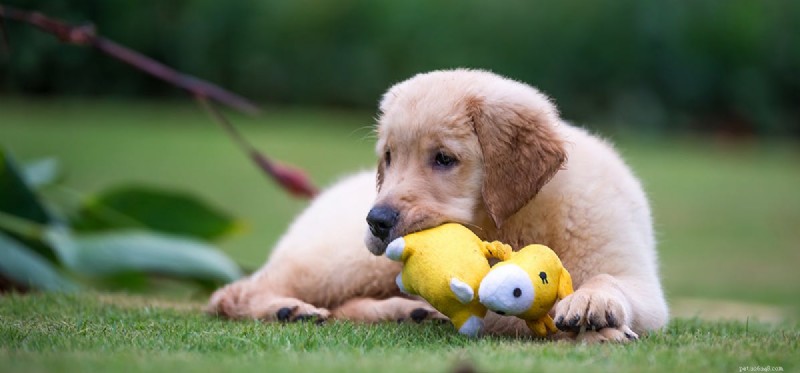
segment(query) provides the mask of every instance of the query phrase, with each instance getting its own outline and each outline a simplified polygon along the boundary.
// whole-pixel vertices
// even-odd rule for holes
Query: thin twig
[[[6,6],[0,5],[0,17],[6,18],[28,23],[42,30],[55,36],[62,42],[82,46],[91,46],[118,60],[133,66],[138,69],[180,88],[185,90],[193,95],[202,95],[236,109],[247,113],[254,114],[259,112],[257,106],[246,99],[208,82],[189,75],[183,74],[153,59],[98,35],[94,26],[89,24],[77,26],[71,25],[38,12],[29,12]]]
[[[316,195],[317,191],[304,172],[296,168],[274,162],[249,143],[209,100],[213,100],[244,112],[254,114],[259,112],[257,106],[239,96],[213,84],[189,75],[181,73],[144,55],[98,35],[93,24],[74,26],[36,12],[29,12],[6,6],[0,5],[0,22],[5,18],[11,19],[27,23],[55,36],[64,43],[82,46],[91,46],[116,59],[180,88],[185,90],[198,100],[217,124],[221,126],[242,151],[264,172],[271,177],[294,196],[310,198]],[[9,49],[1,22],[0,30],[3,34],[6,48]]]
[[[248,142],[217,108],[203,96],[197,94],[196,99],[206,110],[209,114],[229,135],[243,152],[262,170],[269,175],[285,189],[293,195],[298,197],[311,198],[317,194],[317,190],[303,171],[296,168],[274,162],[255,148],[252,144]]]
[[[5,22],[3,18],[4,17],[0,17],[0,34],[2,34],[2,44],[0,44],[0,50],[1,48],[3,52],[9,53],[10,49],[9,45],[8,38],[5,28]],[[0,5],[0,11],[2,11],[2,7]]]

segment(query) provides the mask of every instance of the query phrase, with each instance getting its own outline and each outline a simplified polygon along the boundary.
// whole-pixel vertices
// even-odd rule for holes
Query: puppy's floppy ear
[[[482,187],[482,196],[490,216],[498,228],[504,221],[529,202],[563,165],[567,157],[562,141],[556,133],[554,127],[559,120],[555,108],[544,95],[538,93],[531,102],[522,102],[519,98],[493,101],[484,97],[470,98],[467,102],[467,108],[479,141],[484,160],[484,179]]]

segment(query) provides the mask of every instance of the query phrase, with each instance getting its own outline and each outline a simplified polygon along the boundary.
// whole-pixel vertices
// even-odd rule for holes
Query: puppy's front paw
[[[225,286],[217,290],[213,293],[205,310],[209,315],[231,318],[237,318],[242,317],[245,313],[243,303],[245,303],[243,292],[242,282],[240,281]]]
[[[392,303],[396,308],[394,313],[398,322],[410,321],[418,323],[428,320],[440,322],[449,322],[449,319],[425,302],[419,301],[402,299],[404,300]]]
[[[292,322],[313,321],[320,323],[328,319],[331,315],[329,310],[315,307],[307,303],[291,298],[283,298],[270,306],[268,311],[263,312],[259,318],[265,321]]]
[[[597,330],[589,330],[579,333],[572,333],[574,337],[575,341],[585,343],[603,343],[608,342],[625,343],[638,340],[638,335],[631,330],[626,326],[623,326],[615,328],[609,327]]]
[[[632,333],[628,327],[629,319],[626,304],[626,300],[600,290],[586,289],[581,289],[559,302],[556,307],[555,325],[561,330],[577,332],[586,330],[591,331],[599,331],[609,328],[614,329],[623,327],[628,330],[622,330],[622,333],[628,332]]]
[[[426,302],[421,300],[398,297],[393,297],[385,299],[359,298],[352,299],[334,310],[333,313],[334,318],[365,322],[372,322],[395,321],[399,322],[412,321],[418,323],[427,320],[448,320],[445,316],[437,311]]]

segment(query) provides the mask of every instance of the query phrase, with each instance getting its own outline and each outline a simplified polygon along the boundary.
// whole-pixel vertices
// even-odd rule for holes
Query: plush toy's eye
[[[388,150],[387,149],[384,156],[385,164],[387,167],[390,166],[391,162],[391,152]]]
[[[513,291],[513,295],[515,298],[519,298],[522,294],[522,292],[520,288],[515,288]]]

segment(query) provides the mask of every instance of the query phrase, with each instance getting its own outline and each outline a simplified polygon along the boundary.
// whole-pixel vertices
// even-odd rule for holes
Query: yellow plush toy
[[[396,281],[398,286],[404,293],[421,296],[440,312],[448,317],[461,334],[475,337],[481,330],[487,309],[479,301],[477,296],[479,283],[490,270],[488,258],[507,259],[511,253],[511,248],[498,242],[489,243],[483,241],[467,228],[461,225],[451,223],[397,238],[388,245],[385,255],[390,259],[403,262],[404,266]]]
[[[499,314],[513,315],[525,320],[528,326],[535,335],[542,336],[558,331],[548,313],[557,300],[562,299],[573,292],[571,276],[563,266],[557,255],[548,247],[541,245],[529,245],[517,252],[513,252],[510,258],[495,265],[483,279],[480,284],[478,294],[481,303],[491,310]]]

